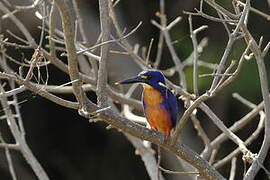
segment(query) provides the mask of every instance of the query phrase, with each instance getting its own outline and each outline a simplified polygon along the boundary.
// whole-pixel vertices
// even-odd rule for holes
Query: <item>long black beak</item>
[[[144,82],[142,78],[141,80],[141,78],[137,76],[129,79],[116,82],[115,85],[124,84],[140,83]]]

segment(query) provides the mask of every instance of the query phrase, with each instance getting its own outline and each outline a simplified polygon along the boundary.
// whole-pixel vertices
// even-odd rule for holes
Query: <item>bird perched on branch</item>
[[[150,125],[151,129],[153,129],[165,135],[165,140],[169,137],[171,130],[175,127],[177,119],[179,114],[178,110],[177,99],[170,89],[166,86],[165,81],[164,75],[160,72],[155,70],[147,70],[140,73],[135,77],[125,80],[114,83],[117,85],[120,84],[125,84],[138,83],[142,84],[144,90],[143,91],[142,102],[143,100],[144,113],[147,120]]]

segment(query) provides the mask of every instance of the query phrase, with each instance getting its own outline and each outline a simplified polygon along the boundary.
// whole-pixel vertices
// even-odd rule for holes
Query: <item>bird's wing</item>
[[[168,89],[167,90],[168,106],[171,116],[172,122],[173,127],[175,127],[177,121],[179,117],[178,107],[177,100],[174,94]]]

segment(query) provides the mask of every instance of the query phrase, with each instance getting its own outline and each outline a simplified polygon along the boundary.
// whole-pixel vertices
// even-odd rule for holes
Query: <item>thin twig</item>
[[[147,54],[146,59],[146,64],[149,64],[149,60],[152,47],[152,46],[154,39],[152,38],[149,45]]]
[[[210,139],[208,137],[206,133],[202,127],[199,120],[197,118],[193,113],[191,116],[191,117],[193,124],[194,127],[197,131],[198,136],[200,136],[202,140],[205,145],[205,146],[209,146],[208,148],[210,148]]]
[[[0,143],[0,148],[6,148],[16,150],[20,150],[20,146],[17,144],[10,144],[4,143],[1,141],[3,143]]]
[[[192,12],[183,11],[184,14],[196,16],[201,16],[205,18],[215,22],[228,23],[234,23],[238,21],[234,20],[230,20],[222,19],[211,16],[204,13],[200,10],[195,9],[196,13]]]
[[[122,41],[122,40],[127,38],[137,31],[140,26],[141,26],[142,22],[138,22],[140,23],[131,31],[125,35],[117,39],[110,40],[103,42],[99,44],[97,44],[91,47],[77,52],[77,55],[79,55],[87,51],[92,50],[105,45],[108,44]]]
[[[246,56],[251,45],[251,44],[250,42],[240,58],[239,63],[238,61],[238,65],[236,69],[233,74],[233,76],[229,76],[223,83],[223,78],[221,78],[220,83],[219,81],[218,85],[214,91],[215,93],[221,91],[223,89],[235,80],[241,69]],[[232,66],[228,67],[228,72],[230,69],[234,65],[233,63],[234,61],[231,62]],[[228,73],[226,70],[225,73]]]
[[[248,6],[245,6],[245,7],[237,25],[232,34],[230,34],[228,42],[221,60],[219,64],[218,68],[216,72],[217,74],[221,74],[221,73],[223,70],[226,62],[228,58],[230,52],[232,48],[232,46],[237,38],[237,33],[238,35],[241,26],[243,25],[244,21],[248,15],[249,10]],[[212,83],[211,87],[209,91],[212,92],[217,86],[219,78],[218,76],[215,76]],[[211,0],[206,0],[206,2],[209,2]]]
[[[56,6],[54,1],[53,0],[52,5],[49,16],[49,42],[50,54],[54,59],[56,56],[56,50],[55,41],[54,43],[53,38],[55,38],[55,34],[56,22]]]
[[[135,53],[134,54],[133,49],[132,47],[126,39],[124,39],[120,42],[122,43],[118,42],[118,43],[122,48],[126,50],[129,54],[141,68],[141,69],[145,69],[143,70],[150,68],[142,58]],[[110,5],[110,16],[112,20],[112,22],[116,30],[119,37],[123,36],[122,35],[122,31],[118,22],[113,8]]]
[[[164,35],[165,41],[167,45],[171,55],[173,61],[179,74],[180,85],[185,89],[186,89],[186,82],[185,75],[183,71],[183,65],[180,60],[172,44],[171,38],[169,34],[168,27],[169,26],[163,27],[161,27],[156,21],[152,20],[151,19],[151,23],[161,30],[163,30],[162,31]]]
[[[160,30],[159,34],[159,38],[157,47],[156,60],[155,58],[154,68],[157,69],[160,63],[162,56],[163,49],[164,43],[164,36],[162,30]],[[165,12],[165,4],[164,0],[160,0],[159,3],[160,9],[160,13],[156,14],[160,19],[160,24],[163,28],[164,27],[167,25],[167,20]]]
[[[136,149],[136,151],[141,157],[144,163],[151,180],[164,180],[164,177],[160,174],[158,169],[157,167],[157,163],[152,151],[151,150],[150,148],[149,148],[144,145],[142,140],[127,134],[126,135],[127,139],[129,140]]]
[[[234,180],[236,172],[236,163],[237,159],[235,156],[231,161],[231,168],[229,180]]]
[[[193,91],[196,96],[200,95],[199,94],[198,85],[198,43],[196,37],[197,33],[198,33],[204,29],[208,27],[206,26],[202,26],[195,30],[193,30],[192,17],[190,14],[188,19],[189,21],[190,35],[192,40],[193,48]]]
[[[0,72],[0,79],[10,79],[14,80],[20,85],[24,85],[25,88],[45,98],[46,98],[55,103],[66,107],[74,109],[78,109],[79,105],[78,103],[73,102],[65,100],[54,95],[50,93],[49,93],[43,89],[39,87],[39,86],[32,83],[21,78],[17,75],[13,75],[5,73]],[[5,97],[4,93],[3,96],[0,96],[1,97]]]
[[[22,22],[16,17],[14,16],[16,15],[11,14],[9,17],[14,23],[23,34],[27,40],[28,44],[32,46],[36,45],[36,44],[33,37],[32,36]],[[7,9],[1,1],[0,3],[0,10],[6,14],[11,12]]]
[[[263,111],[261,111],[260,113],[261,117],[260,115],[260,121],[255,131],[253,131],[253,132],[249,138],[244,141],[245,145],[248,145],[252,143],[258,136],[263,129],[264,125],[265,116]],[[240,149],[238,148],[236,149],[222,159],[215,163],[213,166],[218,169],[219,168],[221,168],[223,166],[234,157],[235,157],[240,153]]]
[[[270,48],[270,40],[265,47],[262,53],[262,57],[265,57],[268,52]]]
[[[261,102],[258,106],[251,111],[242,118],[236,122],[229,128],[231,132],[236,132],[242,128],[250,122],[263,108],[263,102]],[[214,148],[218,147],[218,146],[226,140],[229,138],[223,133],[222,133],[213,140],[211,142],[211,146]],[[201,156],[203,156],[209,152],[205,149],[201,154]]]
[[[210,96],[206,93],[202,95],[194,101],[184,113],[182,117],[180,118],[179,122],[176,127],[175,130],[172,140],[172,144],[175,144],[177,141],[180,135],[181,131],[185,125],[187,121],[192,113],[201,103],[210,98]]]
[[[220,12],[222,14],[232,19],[240,19],[239,16],[241,15],[236,15],[230,12],[218,4],[213,0],[204,0],[205,2],[211,6],[216,10]]]
[[[232,96],[239,101],[247,106],[252,109],[257,107],[256,106],[256,105],[244,98],[237,93],[233,93]]]
[[[28,162],[38,178],[41,180],[49,180],[49,179],[46,173],[43,169],[42,167],[32,153],[25,140],[20,134],[20,132],[15,120],[12,114],[12,112],[7,102],[7,98],[4,96],[3,95],[0,99],[1,103],[4,108],[4,111],[7,116],[7,118],[10,130],[11,130],[12,134],[16,141],[19,145],[20,146],[22,155],[23,155],[27,162]],[[2,94],[3,93],[6,93],[5,92],[2,86],[0,86]]]
[[[252,7],[250,7],[250,11],[253,12],[258,15],[264,18],[269,21],[270,19],[270,15],[267,14],[259,10]],[[242,1],[237,0],[237,3],[242,6],[245,6],[245,3],[241,2]]]
[[[43,0],[36,0],[33,2],[34,3],[28,6],[16,6],[15,8],[19,10],[25,10],[23,11],[36,8]]]
[[[222,121],[218,118],[206,104],[202,103],[199,107],[206,113],[216,126],[218,126],[220,130],[234,142],[238,145],[243,154],[245,154],[250,153],[250,152],[245,145],[245,143],[237,136],[230,130],[226,127]]]
[[[10,152],[10,147],[9,145],[11,144],[7,144],[4,140],[0,132],[0,142],[3,142],[0,144],[4,146],[1,147],[4,147],[5,151],[5,153],[7,160],[10,173],[11,174],[12,180],[17,180],[17,177],[14,169],[14,165],[12,161],[12,158]]]
[[[166,173],[171,174],[188,174],[197,175],[201,173],[198,172],[186,172],[174,171],[166,169],[160,166],[159,165],[159,169]]]

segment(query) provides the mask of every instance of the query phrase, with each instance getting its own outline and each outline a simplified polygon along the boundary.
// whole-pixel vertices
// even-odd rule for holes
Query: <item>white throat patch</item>
[[[142,85],[144,89],[152,89],[154,88],[149,85],[144,83],[141,83],[141,85]]]

